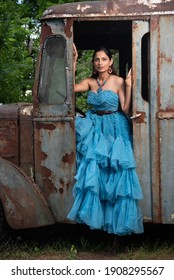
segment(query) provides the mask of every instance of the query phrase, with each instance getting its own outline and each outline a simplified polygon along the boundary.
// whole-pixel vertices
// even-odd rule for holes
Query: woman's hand
[[[125,80],[125,82],[126,86],[131,88],[132,86],[132,69],[130,69]]]
[[[78,58],[78,54],[75,44],[73,42],[73,57],[75,62],[76,62]]]

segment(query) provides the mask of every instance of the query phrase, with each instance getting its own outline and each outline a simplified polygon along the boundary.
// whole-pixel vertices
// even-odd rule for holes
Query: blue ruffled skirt
[[[81,223],[85,223],[92,229],[101,229],[114,234],[121,235],[125,235],[133,233],[143,233],[143,228],[142,215],[141,210],[138,204],[143,197],[142,191],[136,171],[136,164],[134,158],[132,147],[132,142],[130,124],[126,116],[121,112],[117,112],[112,114],[100,116],[96,115],[92,110],[88,110],[86,118],[77,117],[76,122],[77,154],[77,173],[75,177],[76,181],[73,189],[74,203],[70,212],[68,215],[68,219]]]

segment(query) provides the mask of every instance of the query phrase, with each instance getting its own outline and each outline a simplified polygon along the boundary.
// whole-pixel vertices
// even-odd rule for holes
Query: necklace
[[[105,85],[108,80],[110,76],[109,74],[108,77],[102,82],[104,83],[100,83],[100,81],[98,77],[97,78],[97,83],[99,87],[97,91],[101,91],[103,86]]]

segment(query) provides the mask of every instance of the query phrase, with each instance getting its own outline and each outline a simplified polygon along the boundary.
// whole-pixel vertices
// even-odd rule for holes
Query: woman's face
[[[93,62],[95,70],[99,73],[102,73],[108,71],[109,68],[112,64],[112,60],[110,60],[110,59],[103,50],[96,52],[94,59],[94,62]]]

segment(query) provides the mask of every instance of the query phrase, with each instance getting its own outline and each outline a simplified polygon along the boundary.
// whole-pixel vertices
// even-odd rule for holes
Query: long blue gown
[[[142,215],[141,210],[138,204],[143,197],[142,191],[136,171],[136,164],[134,158],[132,147],[132,140],[130,123],[127,117],[119,109],[119,95],[109,90],[103,90],[97,93],[89,91],[87,101],[89,104],[93,105],[94,109],[88,111],[85,118],[77,117],[76,122],[77,156],[77,173],[75,177],[76,181],[73,189],[74,203],[70,212],[68,218],[79,223],[85,223],[92,229],[101,229],[114,234],[121,235],[125,235],[133,233],[143,233],[143,228]],[[112,114],[106,114],[101,116],[96,114],[96,110],[114,111]]]

